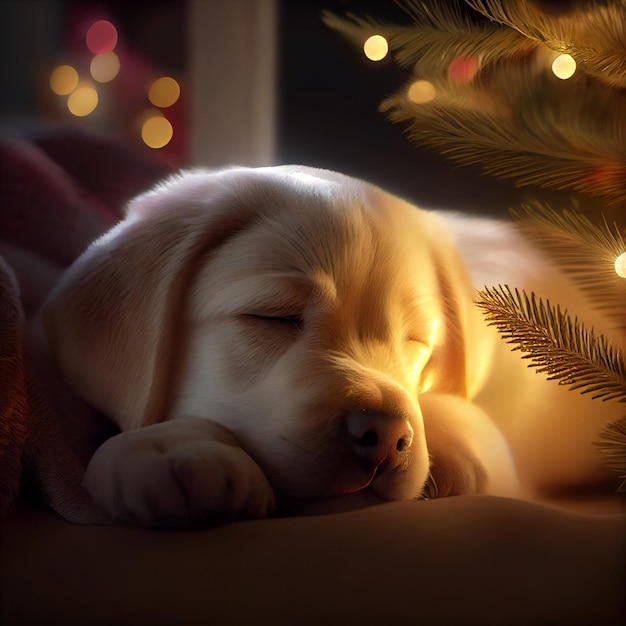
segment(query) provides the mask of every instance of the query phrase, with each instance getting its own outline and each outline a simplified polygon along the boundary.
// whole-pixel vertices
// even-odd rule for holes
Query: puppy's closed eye
[[[301,332],[304,328],[304,319],[302,315],[298,314],[266,313],[247,313],[240,316],[244,321],[251,324],[256,324],[262,328],[264,327],[268,330],[286,330],[296,332]]]

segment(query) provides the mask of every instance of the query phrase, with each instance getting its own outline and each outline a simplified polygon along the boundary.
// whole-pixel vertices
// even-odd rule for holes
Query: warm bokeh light
[[[379,61],[385,58],[388,54],[389,48],[387,40],[382,35],[371,35],[364,43],[363,50],[367,58],[373,61]]]
[[[616,259],[614,265],[616,273],[622,278],[626,278],[626,252],[619,255]]]
[[[94,111],[98,103],[98,94],[95,88],[90,85],[81,85],[69,95],[67,105],[70,113],[78,117],[83,117],[88,115]]]
[[[79,75],[74,67],[67,65],[61,65],[54,69],[50,77],[50,87],[55,94],[63,96],[68,95],[76,89],[79,83]]]
[[[173,128],[170,122],[164,116],[155,116],[149,118],[143,123],[141,131],[141,137],[145,144],[151,148],[158,149],[167,145],[173,137]]]
[[[86,34],[86,44],[89,50],[94,54],[104,54],[114,50],[118,41],[118,35],[117,30],[113,24],[107,20],[100,20],[93,23],[89,28]]]
[[[119,58],[114,51],[94,56],[90,64],[90,73],[93,79],[100,83],[105,83],[109,82],[115,78],[119,72],[120,68],[120,63]]]
[[[478,67],[477,61],[474,57],[468,56],[458,56],[448,65],[448,74],[451,79],[457,82],[461,82],[462,83],[471,81],[477,73]]]
[[[436,95],[436,91],[434,85],[428,81],[424,80],[417,80],[410,85],[407,94],[409,100],[414,103],[419,104],[423,104],[432,101]]]
[[[153,105],[162,108],[166,108],[171,106],[179,99],[180,93],[180,87],[177,81],[170,77],[161,77],[153,82],[149,89],[148,98]]]
[[[572,56],[568,54],[562,54],[555,58],[552,64],[552,73],[559,78],[564,80],[573,76],[576,70],[576,62]]]

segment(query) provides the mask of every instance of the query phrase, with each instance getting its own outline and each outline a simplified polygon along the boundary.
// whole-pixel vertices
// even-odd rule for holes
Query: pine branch
[[[503,178],[514,178],[519,186],[536,185],[559,189],[569,188],[594,195],[602,195],[609,203],[626,200],[626,127],[623,123],[623,112],[626,108],[626,90],[617,92],[583,78],[565,83],[545,74],[538,76],[532,62],[517,66],[513,72],[506,65],[496,65],[489,71],[484,70],[473,82],[460,84],[447,80],[432,80],[437,96],[431,102],[420,104],[412,103],[406,88],[382,103],[381,110],[390,113],[391,121],[408,123],[407,134],[415,144],[434,148],[462,165],[479,164],[485,173]]]
[[[553,307],[549,302],[517,290],[512,292],[507,285],[480,291],[477,306],[484,311],[488,325],[495,325],[505,340],[515,346],[512,350],[520,350],[530,362],[530,366],[547,375],[548,380],[553,380],[583,394],[591,393],[594,399],[611,400],[626,402],[626,362],[622,351],[613,347],[604,336],[587,330],[577,319],[573,320],[557,306]]]
[[[618,227],[614,223],[612,228],[605,222],[595,223],[579,213],[565,210],[559,213],[542,203],[536,201],[524,205],[512,212],[518,223],[519,230],[546,250],[550,256],[565,272],[569,274],[588,295],[595,308],[606,311],[617,323],[619,328],[626,329],[626,287],[623,279],[616,274],[614,267],[615,259],[626,251],[626,244]]]
[[[526,56],[538,48],[539,44],[525,37],[512,29],[504,28],[486,21],[477,24],[464,19],[462,14],[452,6],[442,3],[423,13],[413,26],[400,26],[381,23],[369,18],[361,18],[348,13],[344,19],[330,12],[323,12],[322,19],[326,25],[340,32],[360,47],[370,35],[379,34],[387,39],[395,61],[402,67],[412,68],[418,62],[420,76],[429,77],[445,74],[450,62],[459,55],[474,56],[481,55],[482,63],[485,64],[501,60]]]
[[[600,433],[600,441],[596,443],[604,457],[606,467],[616,472],[621,480],[621,484],[618,488],[618,492],[626,492],[626,416],[609,425]]]
[[[626,87],[626,57],[624,53],[626,45],[626,2],[622,0],[615,0],[611,3],[599,3],[557,17],[538,10],[531,2],[516,0],[465,0],[468,5],[485,16],[518,31],[526,37],[543,44],[555,51],[572,55],[578,63],[581,70],[614,87]],[[410,0],[406,0],[406,5],[416,5]]]
[[[399,64],[413,68],[414,76],[405,88],[382,103],[381,110],[390,114],[391,121],[407,123],[407,135],[416,144],[435,149],[462,165],[479,164],[485,173],[503,178],[514,178],[519,186],[531,185],[574,190],[603,197],[612,204],[626,200],[626,130],[623,113],[626,108],[626,90],[616,90],[579,72],[569,81],[558,80],[549,70],[551,52],[535,39],[530,39],[512,28],[497,25],[482,18],[477,22],[467,19],[456,6],[445,3],[429,4],[404,1],[403,5],[415,21],[413,26],[401,27],[378,24],[373,20],[353,17],[342,18],[326,13],[324,19],[328,25],[339,30],[360,44],[372,33],[383,34],[388,40],[394,58]],[[415,104],[409,97],[409,86],[417,79],[426,79],[434,86],[436,97],[430,102]],[[451,80],[449,73],[452,61],[461,58],[474,59],[476,72],[471,80]]]

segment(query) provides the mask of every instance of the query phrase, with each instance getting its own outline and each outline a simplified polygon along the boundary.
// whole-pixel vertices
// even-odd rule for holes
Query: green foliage
[[[624,44],[624,34],[626,30],[626,2],[619,0],[611,2],[591,3],[571,13],[554,15],[541,11],[532,3],[516,0],[466,0],[467,4],[488,18],[518,31],[527,38],[541,43],[555,51],[572,55],[582,70],[601,81],[615,87],[626,88],[626,58]],[[407,5],[413,6],[418,3],[408,0]]]
[[[521,350],[534,368],[547,375],[548,380],[555,380],[583,394],[591,393],[593,398],[626,402],[626,362],[622,351],[613,347],[605,337],[588,330],[577,319],[573,320],[565,312],[532,294],[510,289],[507,285],[484,289],[479,294],[477,305],[485,314],[488,324],[496,326],[504,339],[515,346],[513,350]]]
[[[600,435],[600,441],[596,443],[604,457],[606,466],[617,473],[622,482],[617,490],[620,492],[626,492],[626,416],[607,426]]]
[[[383,25],[370,18],[324,14],[325,22],[359,44],[375,32],[387,37],[394,60],[412,72],[405,86],[382,103],[381,110],[388,113],[392,121],[405,124],[408,137],[418,145],[432,148],[463,165],[478,164],[486,174],[515,179],[517,184],[578,191],[603,197],[607,202],[626,202],[626,126],[623,113],[626,109],[626,5],[622,0],[596,7],[592,11],[555,17],[538,11],[530,2],[465,0],[476,11],[471,18],[456,3],[404,1],[400,3],[412,20],[410,26]],[[556,79],[550,69],[552,59],[562,51],[571,54],[578,61],[578,71],[570,80]],[[417,104],[408,97],[408,89],[415,80],[429,80],[437,94],[431,101]],[[454,59],[472,59],[476,64],[476,73],[462,81],[449,72]]]
[[[626,244],[617,225],[610,226],[604,221],[597,223],[577,212],[566,210],[558,212],[545,204],[535,201],[523,205],[512,212],[517,220],[517,225],[523,234],[543,247],[554,261],[585,291],[595,308],[603,310],[615,320],[616,328],[626,329],[626,283],[614,270],[615,259],[626,251]]]

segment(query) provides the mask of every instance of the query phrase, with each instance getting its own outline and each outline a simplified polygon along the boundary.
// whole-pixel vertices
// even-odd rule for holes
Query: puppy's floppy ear
[[[463,261],[450,240],[450,236],[442,223],[432,222],[429,229],[430,254],[433,261],[439,294],[441,316],[439,322],[437,343],[433,355],[435,362],[428,390],[447,393],[467,398],[473,395],[477,373],[475,365],[471,361],[470,345],[481,342],[476,336],[480,331],[481,318],[479,312],[473,303],[475,291]]]
[[[92,244],[70,269],[52,293],[42,312],[44,326],[49,343],[67,380],[89,402],[104,412],[126,430],[158,422],[166,418],[185,343],[183,320],[188,293],[198,272],[210,252],[249,226],[259,214],[255,202],[243,200],[255,186],[245,168],[214,173],[197,171],[176,177],[131,202],[127,217],[108,233]]]

